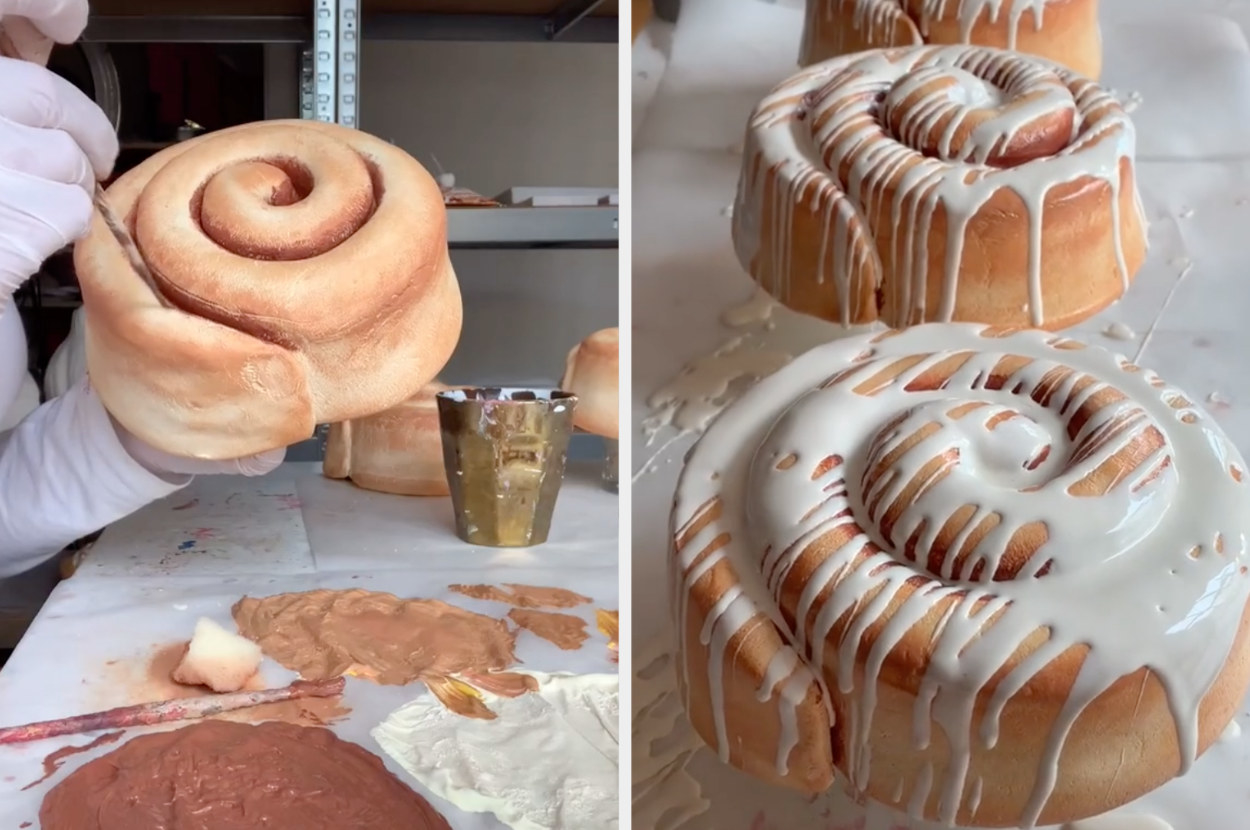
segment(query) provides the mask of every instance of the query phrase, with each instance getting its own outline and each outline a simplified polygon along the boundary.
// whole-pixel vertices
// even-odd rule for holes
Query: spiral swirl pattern
[[[929,819],[969,826],[1030,826],[1084,817],[1047,812],[1053,796],[1062,809],[1102,812],[1117,805],[1071,795],[1102,790],[1103,758],[1080,765],[1088,739],[1077,723],[1145,665],[1161,679],[1160,716],[1174,723],[1182,771],[1206,745],[1211,726],[1198,718],[1208,692],[1228,681],[1229,707],[1237,707],[1248,678],[1223,681],[1233,650],[1249,595],[1250,502],[1244,463],[1223,434],[1184,395],[1122,357],[1038,332],[1013,333],[970,326],[932,325],[834,343],[803,356],[748,393],[712,427],[693,451],[678,491],[674,517],[678,624],[686,634],[685,684],[694,712],[711,711],[702,731],[728,761],[762,772],[743,744],[742,700],[771,701],[779,720],[770,777],[787,778],[794,758],[808,764],[822,750],[815,699],[829,707],[832,761],[858,790]],[[1033,752],[1037,766],[1023,782],[1005,770]],[[1147,752],[1115,773],[1136,782],[1134,764],[1153,769],[1159,760]],[[1089,725],[1102,752],[1120,724]],[[1059,780],[1060,757],[1079,781]],[[901,779],[884,780],[910,765],[918,767]],[[897,690],[906,690],[912,703],[900,708]],[[1140,717],[1132,708],[1107,717]]]
[[[118,179],[108,190],[108,201],[127,227],[164,300],[175,307],[156,311],[161,304],[134,272],[121,247],[99,220],[75,252],[88,315],[88,362],[91,376],[109,409],[133,433],[169,452],[215,457],[270,448],[307,437],[316,422],[333,422],[370,414],[406,400],[441,369],[455,345],[460,325],[460,295],[447,253],[446,216],[438,186],[417,161],[385,141],[351,129],[308,121],[271,121],[227,129],[170,147]]]
[[[972,321],[1054,328],[1082,320],[1121,295],[1145,256],[1144,218],[1131,174],[1136,135],[1127,116],[1112,96],[1087,79],[1019,54],[976,47],[922,47],[857,55],[812,66],[780,86],[758,106],[750,122],[734,218],[734,241],[742,265],[775,297],[797,309],[846,324],[882,319],[896,327],[928,321]]]

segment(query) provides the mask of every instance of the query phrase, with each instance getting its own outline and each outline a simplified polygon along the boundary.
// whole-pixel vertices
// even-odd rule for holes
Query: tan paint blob
[[[579,617],[562,613],[513,608],[507,616],[523,628],[552,643],[562,650],[578,650],[589,636],[586,629],[586,622]]]
[[[444,677],[471,672],[490,672],[508,668],[515,664],[515,635],[504,621],[470,612],[437,600],[401,599],[391,594],[361,590],[320,590],[259,598],[243,597],[232,610],[241,634],[258,643],[268,656],[307,679],[328,679],[342,675],[361,677],[385,685],[403,685],[430,677]]]
[[[112,752],[80,767],[46,795],[39,814],[42,830],[100,830],[107,827],[176,827],[251,830],[258,827],[289,828],[322,827],[331,816],[335,826],[357,830],[450,830],[450,824],[426,801],[387,770],[380,759],[359,746],[339,739],[330,730],[275,723],[252,725],[220,721],[205,721],[180,729],[136,737]]]
[[[449,586],[450,590],[475,599],[504,603],[521,608],[571,608],[591,602],[589,598],[567,589],[506,583],[501,586],[487,585],[468,585],[456,584]]]
[[[424,680],[429,689],[448,710],[465,717],[488,720],[493,720],[498,716],[487,706],[479,689],[465,681],[447,676],[427,675]]]

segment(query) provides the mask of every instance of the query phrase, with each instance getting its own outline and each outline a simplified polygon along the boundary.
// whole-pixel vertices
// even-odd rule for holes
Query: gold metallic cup
[[[437,397],[444,457],[458,537],[471,544],[495,547],[525,547],[545,543],[563,476],[577,398],[569,392],[545,389],[472,388],[443,391]]]

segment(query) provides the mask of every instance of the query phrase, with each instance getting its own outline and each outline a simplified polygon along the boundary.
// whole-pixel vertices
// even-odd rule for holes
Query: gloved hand
[[[92,195],[96,180],[108,177],[118,154],[118,139],[108,118],[91,99],[63,78],[36,64],[0,57],[0,302],[13,293],[50,255],[85,235],[92,213]],[[16,15],[28,18],[39,30],[57,42],[73,42],[85,27],[88,12],[86,0],[0,0],[0,16]]]
[[[81,36],[86,27],[89,13],[89,6],[87,0],[0,0],[0,17],[16,16],[26,18],[45,36],[56,43],[67,44],[74,42]]]
[[[175,456],[150,446],[129,432],[115,420],[110,418],[122,445],[130,456],[148,471],[170,483],[181,483],[180,479],[192,476],[214,474],[232,474],[248,476],[264,475],[279,466],[285,458],[285,448],[239,459],[223,461],[211,461]]]

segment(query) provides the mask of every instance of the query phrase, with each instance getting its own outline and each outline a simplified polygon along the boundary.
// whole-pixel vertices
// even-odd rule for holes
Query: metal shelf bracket
[[[584,18],[590,14],[603,3],[603,0],[565,0],[551,15],[546,21],[545,26],[548,40],[558,40]]]
[[[338,0],[315,0],[313,45],[314,51],[314,118],[324,122],[333,123],[336,119],[337,88],[338,16]]]
[[[354,128],[358,126],[359,106],[359,84],[360,0],[314,0],[311,92],[302,88],[303,116],[329,123],[335,123]],[[311,96],[311,116],[308,115],[307,101]]]
[[[359,83],[358,79],[360,31],[360,0],[338,0],[338,50],[336,66],[337,76],[337,122],[345,126],[354,128],[358,127],[359,103]]]

